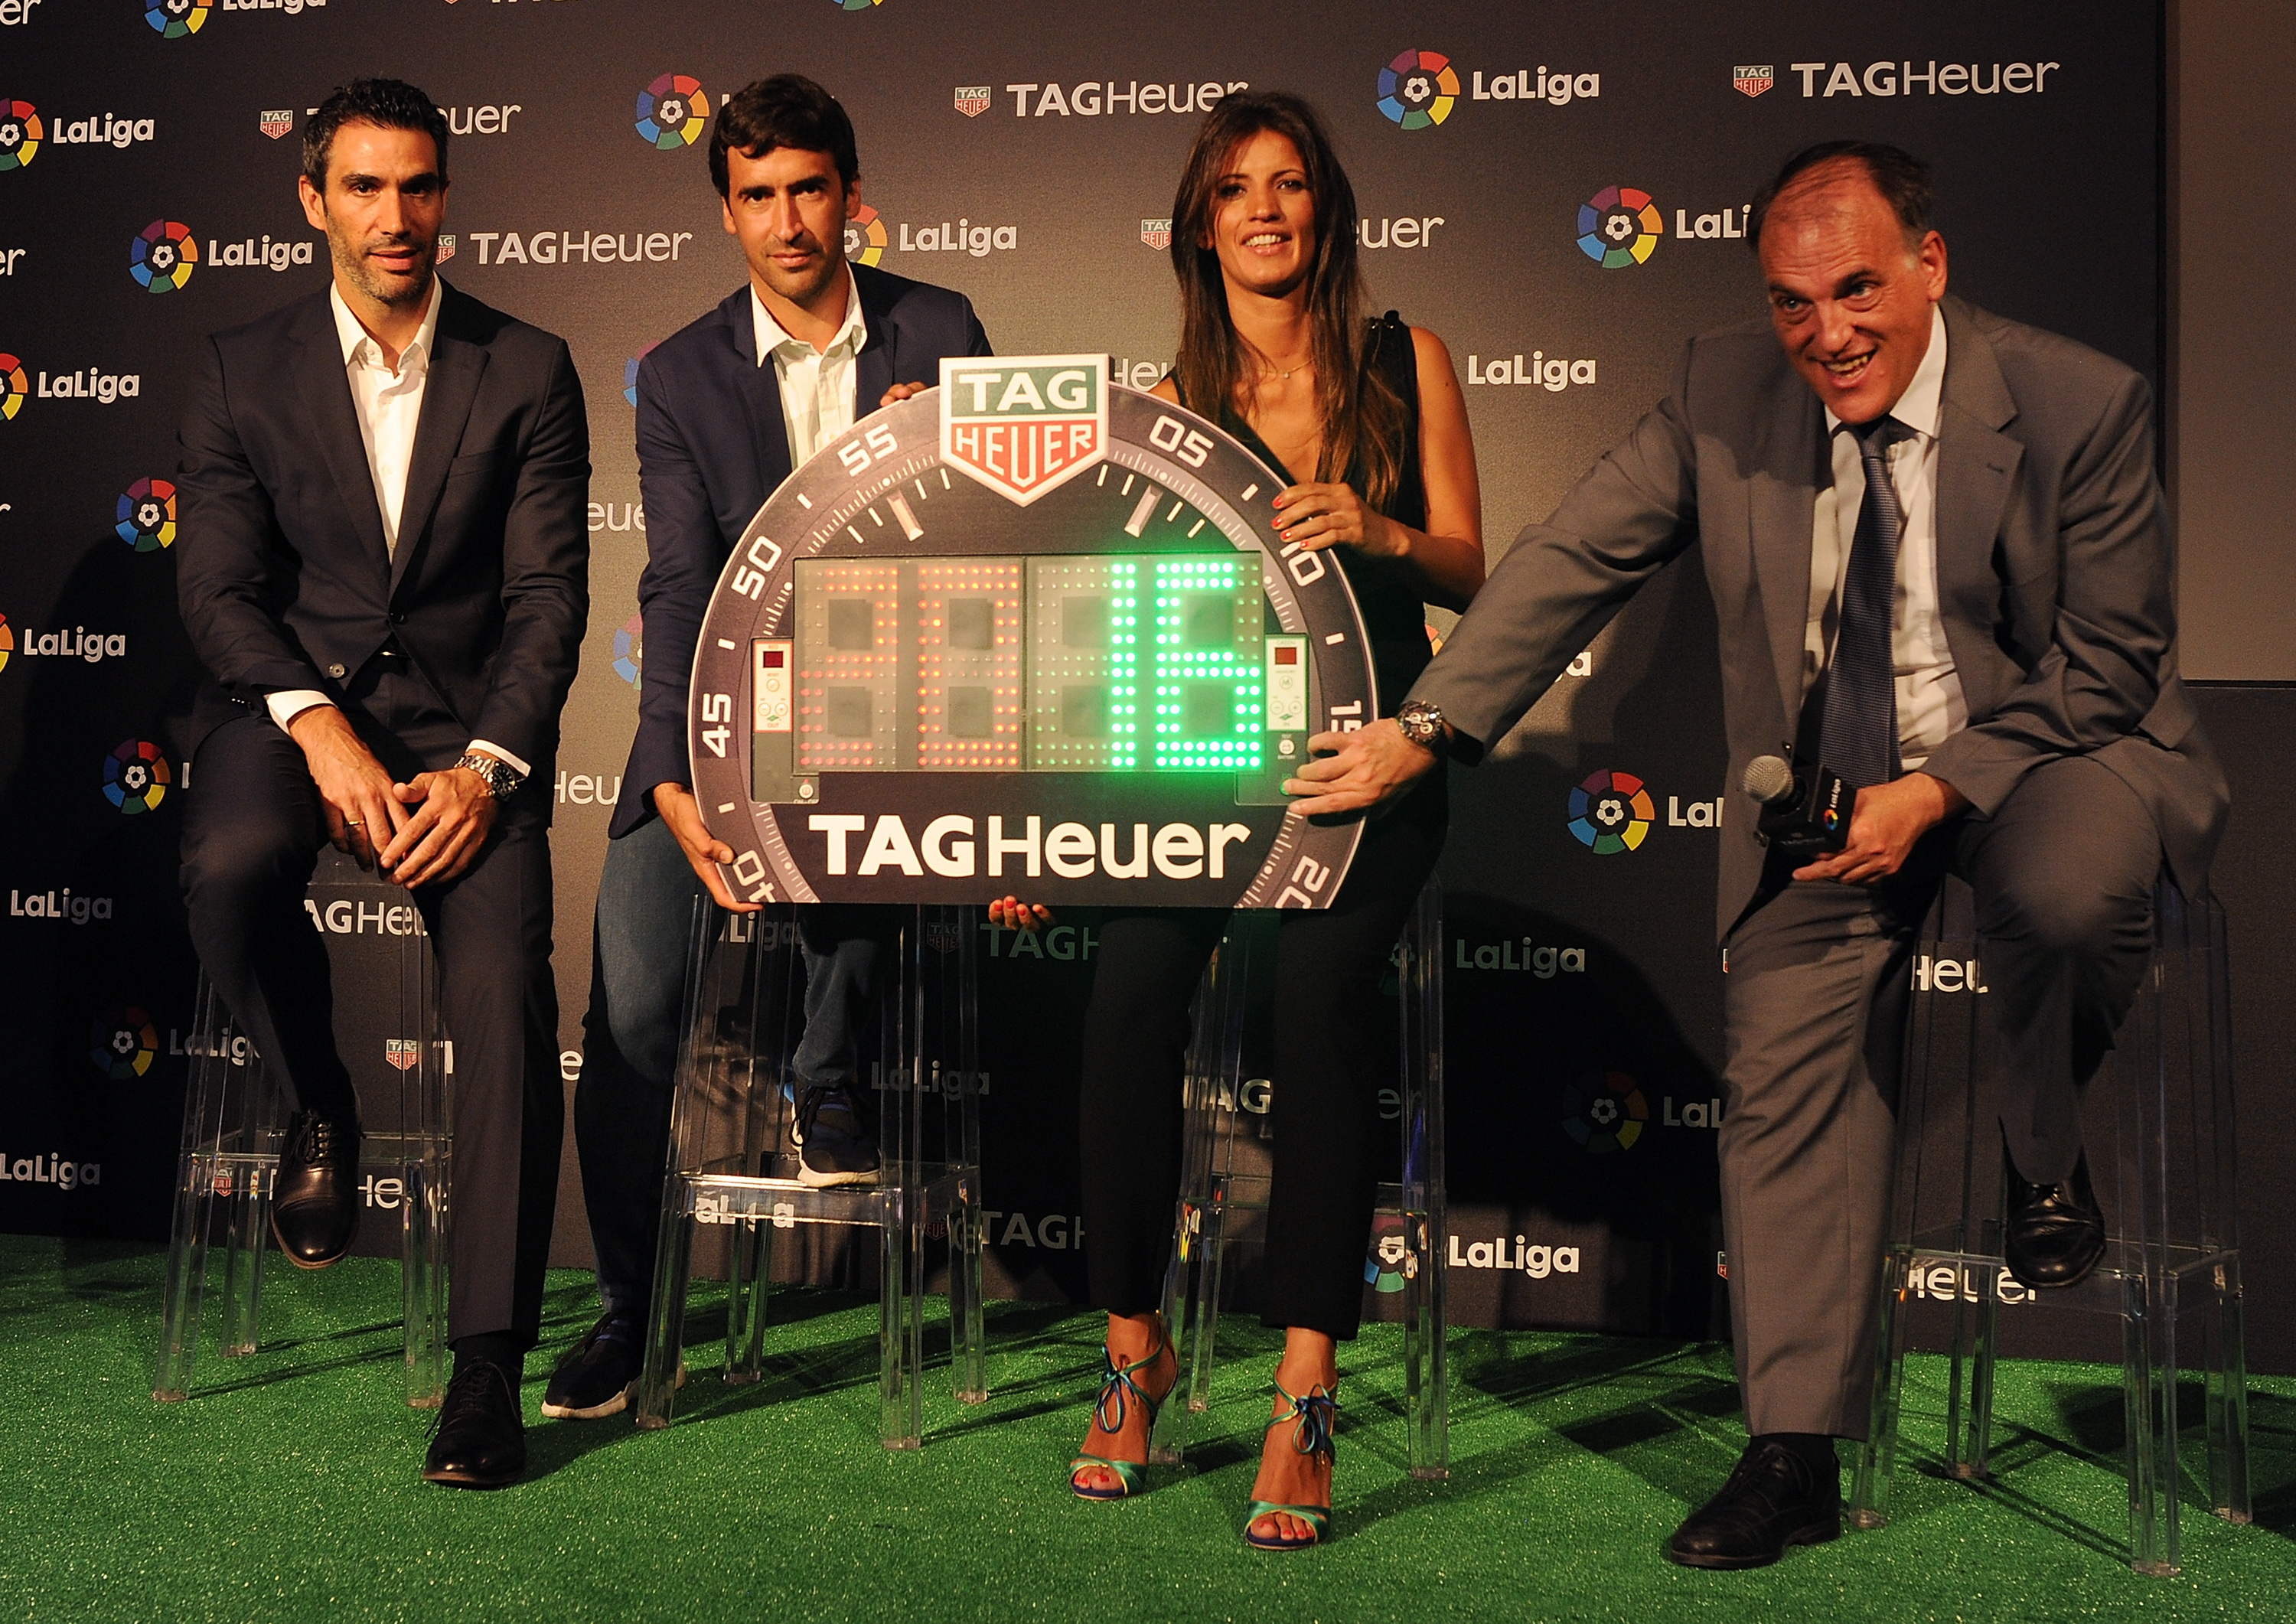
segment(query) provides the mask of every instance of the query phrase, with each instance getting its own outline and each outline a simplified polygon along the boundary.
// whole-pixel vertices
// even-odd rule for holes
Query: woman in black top
[[[1276,501],[1285,538],[1336,554],[1355,591],[1371,641],[1382,715],[1400,701],[1430,658],[1423,604],[1464,609],[1483,579],[1479,488],[1464,403],[1446,347],[1431,332],[1366,318],[1353,193],[1312,107],[1290,94],[1256,94],[1220,101],[1196,137],[1174,204],[1173,256],[1185,308],[1178,363],[1155,392],[1213,417],[1291,481]],[[1443,841],[1447,803],[1439,773],[1368,828],[1332,907],[1283,915],[1276,971],[1275,1153],[1267,1222],[1266,1322],[1287,1332],[1247,1539],[1266,1549],[1313,1545],[1328,1530],[1336,1341],[1356,1334],[1373,1198],[1378,1088],[1390,1062],[1373,1025],[1379,979]],[[1070,1486],[1086,1498],[1119,1498],[1138,1487],[1153,1414],[1179,1374],[1160,1310],[1180,1165],[1183,1070],[1191,996],[1227,920],[1220,910],[1111,910],[1103,923],[1086,1022],[1080,1108],[1086,1243],[1093,1296],[1109,1313],[1106,1379]],[[1041,923],[1046,912],[1007,897],[991,908],[1000,923]]]

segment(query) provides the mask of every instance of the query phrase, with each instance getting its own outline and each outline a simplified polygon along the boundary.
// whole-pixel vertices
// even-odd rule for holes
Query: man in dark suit
[[[195,791],[187,800],[182,867],[194,943],[213,982],[286,1085],[295,1108],[274,1189],[273,1229],[292,1262],[316,1269],[347,1252],[357,1223],[358,1106],[332,1034],[328,962],[310,936],[301,902],[322,837],[410,890],[434,944],[455,1054],[449,1333],[456,1360],[424,1476],[463,1487],[509,1482],[526,1461],[518,1395],[524,1353],[537,1340],[564,1111],[558,1071],[546,787],[586,614],[588,445],[582,395],[566,344],[444,286],[432,271],[447,188],[446,122],[430,96],[400,81],[362,79],[332,94],[307,126],[300,192],[308,218],[331,242],[332,287],[212,340],[181,431],[179,588],[183,620],[209,674],[194,713]]]
[[[865,413],[925,387],[943,357],[989,354],[988,339],[964,296],[845,260],[845,226],[862,209],[855,136],[844,111],[819,85],[786,74],[749,85],[723,102],[713,127],[709,159],[726,229],[744,251],[746,284],[647,354],[638,371],[636,430],[649,558],[638,588],[646,643],[637,729],[612,824],[597,905],[592,998],[574,1113],[597,1270],[603,1315],[554,1374],[544,1414],[586,1419],[619,1413],[641,1362],[640,1327],[651,1296],[691,909],[700,896],[742,912],[717,869],[734,854],[708,832],[691,792],[686,722],[688,681],[700,627],[726,558],[758,508],[793,469]],[[793,1061],[802,1180],[821,1186],[872,1177],[878,1160],[865,1108],[855,1091],[855,1024],[871,987],[879,910],[816,906],[798,912],[808,977],[805,1032]]]
[[[1665,400],[1574,488],[1546,523],[1527,528],[1395,718],[1341,739],[1294,781],[1310,811],[1358,808],[1393,796],[1448,750],[1473,760],[1500,738],[1644,579],[1697,540],[1717,611],[1732,783],[1761,755],[1817,759],[1858,790],[1845,849],[1811,862],[1758,842],[1759,806],[1742,791],[1725,825],[1718,903],[1727,1054],[1720,1159],[1737,1360],[1751,1442],[1726,1487],[1677,1530],[1669,1554],[1690,1566],[1750,1567],[1839,1531],[1838,1437],[1863,1438],[1868,1423],[1876,1286],[1891,1168],[1894,1095],[1915,933],[1946,873],[1970,882],[2005,1060],[2001,1128],[2010,1183],[2007,1266],[2030,1286],[2070,1285],[2094,1267],[2105,1243],[2081,1148],[2077,1103],[2133,996],[2149,945],[2150,894],[2162,865],[2197,893],[2228,807],[2225,782],[2177,674],[2171,548],[2154,463],[2149,390],[2137,373],[2095,351],[1947,297],[1945,243],[1929,226],[1927,168],[1886,145],[1831,142],[1795,155],[1755,204],[1751,227],[1767,283],[1770,320],[1695,339]]]

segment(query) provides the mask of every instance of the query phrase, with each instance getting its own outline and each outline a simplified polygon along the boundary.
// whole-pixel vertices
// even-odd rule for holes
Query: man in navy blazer
[[[709,160],[728,231],[743,248],[747,283],[645,356],[636,377],[636,433],[649,558],[638,588],[645,642],[639,718],[601,879],[584,1065],[575,1103],[576,1133],[597,1267],[603,1316],[553,1376],[544,1414],[585,1419],[620,1412],[641,1361],[640,1329],[651,1294],[691,911],[699,896],[742,912],[714,867],[734,855],[706,830],[690,791],[686,694],[698,632],[727,556],[758,510],[794,468],[863,414],[926,386],[943,357],[989,354],[986,333],[963,295],[844,260],[845,226],[861,209],[855,138],[848,116],[822,86],[794,74],[756,82],[726,99],[714,123]],[[878,1158],[854,1082],[853,1021],[870,985],[879,910],[820,906],[799,910],[807,968],[806,1029],[794,1060],[802,1179],[818,1185],[873,1177]]]
[[[411,890],[436,951],[455,1062],[449,1333],[456,1359],[424,1475],[456,1486],[493,1486],[517,1477],[526,1458],[517,1397],[524,1353],[537,1340],[565,1108],[558,1070],[546,787],[586,617],[588,440],[582,393],[566,343],[442,284],[433,269],[446,199],[447,127],[431,96],[398,80],[360,80],[330,95],[306,128],[300,193],[309,221],[330,237],[332,286],[209,341],[181,431],[179,595],[183,621],[209,675],[197,702],[181,865],[193,937],[207,974],[285,1087],[294,1109],[273,1187],[272,1230],[293,1263],[316,1269],[344,1255],[357,1227],[360,1113],[332,1027],[329,964],[305,917],[303,897],[323,838]]]

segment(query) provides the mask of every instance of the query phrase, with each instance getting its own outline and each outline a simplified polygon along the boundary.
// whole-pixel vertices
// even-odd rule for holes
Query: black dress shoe
[[[497,1488],[515,1481],[526,1469],[527,1451],[518,1396],[510,1374],[491,1360],[461,1358],[445,1395],[423,1471],[425,1480],[463,1488]]]
[[[2006,1164],[2008,1210],[2004,1242],[2005,1261],[2013,1277],[2030,1289],[2062,1288],[2077,1284],[2091,1273],[2105,1251],[2107,1240],[2103,1220],[2092,1188],[2084,1152],[2067,1181],[2041,1185],[2023,1181],[2012,1163]]]
[[[1790,1546],[1831,1541],[1841,1533],[1839,1472],[1816,1471],[1792,1447],[1758,1437],[1751,1440],[1722,1490],[1682,1523],[1669,1542],[1669,1555],[1676,1563],[1702,1568],[1728,1570],[1758,1567],[1776,1562]]]
[[[348,1253],[357,1234],[360,1211],[357,1174],[361,1134],[356,1124],[338,1123],[307,1111],[291,1115],[275,1172],[270,1221],[273,1234],[290,1260],[302,1269],[324,1268]]]

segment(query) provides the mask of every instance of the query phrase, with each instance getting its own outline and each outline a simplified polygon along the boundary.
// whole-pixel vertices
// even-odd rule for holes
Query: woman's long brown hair
[[[1377,508],[1391,496],[1398,480],[1406,411],[1402,399],[1369,364],[1373,340],[1358,258],[1358,217],[1354,193],[1316,109],[1298,96],[1275,91],[1228,96],[1217,103],[1201,127],[1186,160],[1174,203],[1170,251],[1181,291],[1183,319],[1176,373],[1183,398],[1200,411],[1225,402],[1243,416],[1251,394],[1251,367],[1232,319],[1217,252],[1198,243],[1212,228],[1219,181],[1242,144],[1264,130],[1289,138],[1300,155],[1315,210],[1316,248],[1308,277],[1308,301],[1322,446],[1318,465],[1310,477],[1320,482],[1339,481],[1359,455],[1365,476],[1364,499]]]

